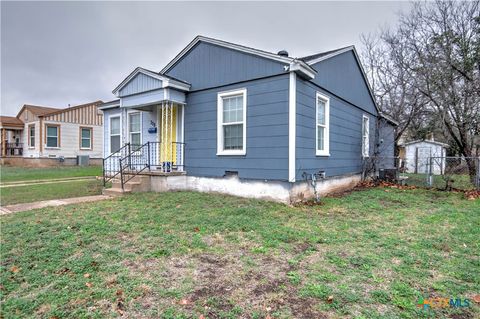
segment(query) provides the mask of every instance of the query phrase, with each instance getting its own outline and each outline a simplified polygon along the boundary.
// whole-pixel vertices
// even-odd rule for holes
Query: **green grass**
[[[102,170],[101,166],[87,166],[83,167],[77,166],[67,166],[47,168],[29,168],[5,166],[0,166],[0,182],[5,183],[19,181],[28,181],[35,180],[52,179],[72,177],[94,176],[98,176],[102,175]]]
[[[53,183],[22,186],[0,188],[0,202],[2,206],[23,203],[28,203],[38,201],[76,197],[84,196],[97,195],[101,194],[103,185],[101,181],[92,179],[90,180],[74,180],[66,182]]]
[[[472,302],[471,307],[459,309],[422,310],[415,305],[421,297],[471,298],[480,291],[480,201],[466,201],[462,194],[423,190],[401,190],[389,188],[375,188],[354,192],[342,198],[325,198],[323,205],[291,207],[275,203],[217,195],[188,192],[135,194],[112,200],[51,208],[2,216],[0,286],[2,318],[103,318],[107,317],[182,318],[265,318],[267,313],[276,318],[479,318],[480,306]]]

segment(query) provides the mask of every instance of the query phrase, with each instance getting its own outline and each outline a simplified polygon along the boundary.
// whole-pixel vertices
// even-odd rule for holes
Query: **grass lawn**
[[[5,183],[19,181],[23,181],[61,178],[91,176],[102,176],[102,166],[88,166],[84,167],[76,166],[67,166],[47,168],[29,168],[5,166],[0,166],[0,182]]]
[[[462,194],[423,190],[405,190],[376,188],[352,193],[342,198],[326,198],[323,205],[291,207],[275,203],[217,195],[188,192],[135,194],[107,201],[70,206],[64,206],[2,216],[0,286],[2,318],[99,318],[124,316],[130,318],[446,318],[480,318],[480,306],[471,300],[480,290],[480,201],[466,201]],[[470,308],[423,310],[416,305],[421,297],[470,298]]]
[[[475,189],[475,185],[471,182],[469,174],[450,174],[445,177],[441,175],[433,175],[432,187],[443,190],[446,186],[446,179],[453,180],[452,187],[455,188],[465,190]],[[428,186],[427,182],[428,174],[403,173],[402,175],[408,177],[406,184],[414,186],[424,187]]]
[[[95,179],[89,180],[74,180],[66,182],[21,186],[0,188],[0,201],[2,206],[21,203],[27,203],[31,202],[55,199],[59,199],[84,196],[97,195],[102,193],[103,182]]]

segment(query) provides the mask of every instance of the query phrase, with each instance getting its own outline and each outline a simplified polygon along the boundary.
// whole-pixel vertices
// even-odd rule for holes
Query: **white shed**
[[[428,173],[430,157],[435,157],[432,169],[432,173],[435,175],[439,175],[443,173],[445,169],[445,161],[447,144],[431,140],[417,140],[415,141],[408,142],[403,145],[405,149],[405,159],[406,163],[405,167],[407,173],[417,173],[419,174]]]

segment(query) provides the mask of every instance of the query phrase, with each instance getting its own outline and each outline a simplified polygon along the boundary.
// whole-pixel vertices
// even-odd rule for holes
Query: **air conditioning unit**
[[[89,155],[80,155],[78,156],[77,157],[77,165],[82,166],[88,166],[89,164]]]
[[[388,169],[380,169],[379,172],[379,179],[382,180],[394,182],[398,180],[398,170],[395,168],[390,168]]]

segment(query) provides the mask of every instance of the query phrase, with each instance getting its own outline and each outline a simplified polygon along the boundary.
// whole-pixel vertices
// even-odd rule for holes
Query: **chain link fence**
[[[411,186],[426,187],[448,190],[458,189],[463,190],[480,189],[480,157],[428,157],[420,159],[416,158],[382,157],[375,157],[364,160],[364,177],[372,175],[381,180],[385,180]]]

